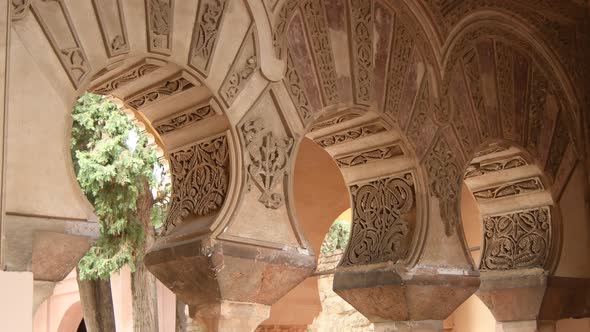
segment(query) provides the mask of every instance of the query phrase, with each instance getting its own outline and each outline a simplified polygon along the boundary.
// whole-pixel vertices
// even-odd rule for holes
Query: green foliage
[[[329,253],[340,249],[344,249],[349,241],[350,231],[350,221],[343,219],[337,219],[331,226],[324,240],[320,249],[321,253]]]
[[[145,180],[153,188],[160,190],[169,188],[162,185],[162,179],[154,170],[161,170],[157,156],[140,130],[115,104],[101,96],[85,93],[75,104],[72,114],[73,121],[71,147],[77,178],[80,186],[94,207],[100,222],[100,232],[98,241],[79,262],[80,278],[85,279],[109,278],[111,273],[118,271],[121,267],[127,264],[134,270],[134,260],[141,250],[144,233],[137,205],[138,199],[143,193]],[[165,212],[162,204],[154,204],[151,215],[153,224],[161,224]]]

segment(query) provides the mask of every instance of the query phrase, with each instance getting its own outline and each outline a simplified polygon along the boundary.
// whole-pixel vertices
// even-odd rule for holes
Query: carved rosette
[[[483,253],[480,270],[508,270],[530,268],[543,268],[549,255],[552,233],[550,207],[541,207],[533,209],[502,215],[485,217],[483,221],[484,231]]]
[[[226,136],[221,136],[216,138],[196,144],[188,148],[171,153],[170,159],[172,178],[172,195],[168,214],[165,224],[165,230],[168,231],[184,219],[190,216],[198,217],[210,215],[215,212],[220,210],[226,198],[229,184],[229,150]]]
[[[277,209],[284,204],[284,198],[282,193],[276,191],[277,186],[284,180],[289,163],[289,157],[294,141],[292,138],[286,138],[276,137],[272,131],[266,129],[263,119],[247,120],[241,127],[241,129],[249,159],[249,164],[247,168],[249,185],[253,182],[262,193],[258,200],[268,208]]]
[[[429,152],[424,162],[424,166],[429,176],[430,190],[439,200],[439,206],[442,219],[445,225],[445,232],[448,237],[454,234],[459,221],[459,197],[462,179],[462,175],[454,157],[451,151],[448,143],[444,137],[440,136]]]
[[[416,198],[412,174],[408,173],[402,176],[386,178],[357,185],[350,186],[354,210],[354,215],[350,241],[339,266],[361,265],[391,261],[395,263],[406,257],[408,252],[415,226],[415,212]]]

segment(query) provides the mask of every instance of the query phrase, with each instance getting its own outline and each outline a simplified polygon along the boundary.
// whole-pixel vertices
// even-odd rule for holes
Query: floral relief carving
[[[30,5],[31,0],[11,0],[11,7],[12,5],[11,14],[11,19],[15,21],[24,18]]]
[[[490,173],[494,172],[516,168],[528,165],[528,162],[523,158],[519,156],[511,157],[507,159],[493,162],[481,163],[476,163],[469,165],[466,171],[464,178],[469,178],[479,176]]]
[[[368,124],[359,126],[351,129],[347,129],[327,136],[315,139],[314,142],[321,146],[325,148],[331,146],[344,143],[375,134],[386,131],[387,129],[382,123],[378,122],[376,123]]]
[[[172,48],[172,36],[173,16],[173,12],[174,0],[146,0],[148,37],[148,44],[150,52],[169,54]]]
[[[93,92],[99,94],[103,95],[107,95],[119,88],[144,76],[160,68],[160,66],[155,64],[147,63],[141,63],[132,67],[128,70],[95,88]]]
[[[270,130],[266,130],[263,119],[248,120],[241,126],[241,130],[244,140],[249,160],[249,164],[247,168],[249,185],[253,183],[262,193],[258,200],[268,208],[277,209],[284,204],[284,197],[282,193],[276,192],[277,186],[284,181],[289,163],[289,156],[293,146],[294,140],[289,137],[286,138],[278,137]]]
[[[473,156],[477,158],[491,154],[507,151],[510,147],[510,145],[502,143],[491,143],[485,148],[480,151],[476,152]]]
[[[353,70],[352,68],[354,78],[353,85],[355,90],[354,93],[356,103],[364,105],[368,105],[371,101],[373,56],[373,33],[372,0],[350,0],[350,28],[352,37],[351,39]]]
[[[258,69],[259,67],[256,51],[256,46],[254,34],[255,28],[252,26],[246,35],[234,62],[220,88],[220,95],[227,106],[231,106],[232,104],[247,82]]]
[[[154,125],[157,132],[161,135],[183,128],[191,124],[196,123],[205,119],[215,116],[216,114],[212,107],[209,105],[204,105],[206,106],[197,107],[179,115],[175,115],[168,119],[159,122]]]
[[[39,1],[31,4],[31,8],[60,61],[65,71],[73,85],[77,88],[87,76],[91,68],[72,22],[70,15],[65,6],[62,0],[54,0],[50,1]],[[67,33],[54,33],[66,29]],[[63,47],[68,44],[71,47]]]
[[[192,43],[189,58],[189,64],[206,76],[208,75],[212,55],[215,47],[227,0],[204,0],[199,2],[199,9],[196,20],[192,39]]]
[[[569,144],[570,144],[570,137],[568,133],[568,129],[566,123],[565,116],[562,111],[559,117],[551,143],[551,146],[549,151],[549,155],[545,169],[547,174],[554,180],[556,179],[559,169]]]
[[[407,129],[407,137],[415,146],[419,145],[424,138],[422,131],[425,126],[425,124],[430,113],[430,107],[431,103],[430,98],[430,90],[428,80],[424,79],[415,104],[415,108],[411,119]]]
[[[539,145],[540,135],[543,126],[543,122],[546,106],[546,101],[548,90],[548,81],[538,69],[534,68],[532,72],[532,76],[529,90],[530,92],[528,114],[528,124],[527,145],[530,149],[530,151],[538,152],[540,147]]]
[[[191,82],[182,77],[179,78],[168,80],[162,83],[155,87],[151,88],[145,92],[133,97],[126,101],[128,105],[136,109],[142,108],[160,100],[168,96],[174,95],[191,88],[194,86]]]
[[[273,47],[277,58],[282,59],[285,55],[285,50],[284,50],[286,38],[286,33],[288,26],[290,16],[291,17],[299,3],[300,0],[286,0],[283,4],[279,11],[277,20],[274,25],[273,34]]]
[[[287,70],[284,78],[284,82],[301,120],[305,127],[312,118],[312,108],[309,99],[306,94],[301,77],[296,68],[290,53],[287,54]]]
[[[518,181],[480,190],[474,192],[473,195],[477,201],[484,201],[520,195],[544,190],[544,187],[539,177],[535,178],[527,179]]]
[[[340,264],[342,266],[362,265],[375,263],[388,262],[396,263],[399,259],[404,259],[407,255],[414,229],[414,221],[410,213],[415,209],[416,199],[412,174],[408,173],[401,176],[382,179],[366,183],[351,186],[350,189],[352,197],[354,214],[350,240]]]
[[[508,270],[529,268],[544,267],[550,249],[552,237],[551,216],[549,207],[542,207],[524,211],[496,216],[488,216],[483,219],[484,234],[483,253],[480,270]]]
[[[128,52],[129,48],[127,40],[127,33],[121,0],[93,0],[92,2],[97,16],[106,50],[109,57],[120,55]]]
[[[170,154],[170,159],[172,178],[172,194],[168,214],[165,225],[166,231],[178,225],[181,220],[191,216],[206,216],[220,210],[226,198],[229,182],[229,150],[226,136],[221,136],[210,140],[196,144],[190,147]]]
[[[355,119],[360,117],[364,114],[361,111],[348,110],[329,115],[328,118],[323,117],[319,119],[319,121],[312,126],[310,130],[311,132],[315,131],[335,125],[341,123]]]
[[[504,43],[496,42],[496,67],[498,82],[499,100],[500,104],[502,127],[505,137],[513,139],[518,138],[517,128],[514,119],[515,106],[514,85],[514,61],[512,52]]]
[[[307,0],[303,3],[302,8],[306,22],[307,29],[310,37],[311,45],[316,66],[320,80],[323,99],[326,105],[335,103],[339,100],[336,81],[336,75],[330,37],[328,33],[328,28],[323,4],[321,0]]]
[[[428,174],[430,191],[438,198],[440,211],[442,219],[445,225],[445,232],[448,237],[455,233],[456,227],[459,221],[459,216],[458,212],[459,206],[459,197],[462,179],[462,175],[448,143],[442,134],[432,147],[424,162],[424,166]]]
[[[479,122],[481,135],[483,139],[487,139],[490,135],[489,130],[490,126],[489,125],[481,83],[481,74],[477,51],[472,48],[463,58],[463,63],[466,81],[471,95],[476,116]]]
[[[404,154],[400,146],[396,144],[391,145],[347,155],[335,158],[337,165],[341,168],[346,168],[366,164],[383,160],[392,159],[396,157],[401,156]]]
[[[385,108],[385,112],[391,115],[395,121],[399,121],[399,107],[406,77],[411,64],[411,58],[414,46],[414,35],[404,24],[400,23],[396,26],[390,59]]]

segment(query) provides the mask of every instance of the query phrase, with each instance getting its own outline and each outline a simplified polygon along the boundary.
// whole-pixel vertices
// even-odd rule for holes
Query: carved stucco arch
[[[507,41],[530,57],[552,81],[557,82],[555,86],[561,98],[565,101],[564,105],[571,114],[571,125],[577,142],[582,137],[579,98],[574,87],[572,78],[559,58],[556,51],[549,42],[524,19],[515,14],[499,9],[488,9],[474,11],[461,19],[450,32],[442,48],[442,76],[445,84],[458,56],[468,47],[475,42],[484,38],[495,37]]]
[[[352,217],[352,227],[350,237],[340,265],[354,265],[358,263],[346,262],[347,256],[360,245],[354,241],[360,214],[353,189],[382,181],[402,179],[406,175],[412,190],[412,217],[408,221],[411,229],[402,242],[406,242],[402,256],[388,259],[394,263],[409,267],[415,266],[419,260],[423,250],[429,226],[428,209],[429,199],[425,171],[419,162],[411,145],[401,130],[387,117],[372,108],[351,104],[324,108],[315,114],[314,119],[310,121],[295,146],[292,160],[299,152],[299,148],[304,138],[313,141],[329,155],[343,178],[348,193]],[[365,264],[388,261],[387,255],[383,253],[372,256],[369,261],[357,264]],[[345,144],[354,144],[357,139],[361,145],[348,149]],[[337,142],[327,146],[322,143],[327,140]],[[365,136],[373,136],[375,142],[367,141]],[[401,219],[405,221],[405,215],[410,211],[402,211]],[[347,136],[351,133],[356,137],[349,142]],[[374,166],[375,170],[361,167],[365,165]],[[338,135],[342,135],[343,143],[338,143]],[[395,171],[398,162],[400,169]],[[291,192],[294,184],[290,182]],[[398,210],[392,206],[393,213]],[[388,231],[386,226],[381,232]],[[361,166],[358,171],[353,168]]]
[[[536,164],[534,159],[526,149],[513,141],[502,139],[491,139],[481,144],[471,156],[470,162],[464,170],[464,185],[472,196],[479,210],[480,221],[482,229],[479,260],[474,262],[475,267],[484,272],[539,268],[552,275],[555,271],[559,262],[562,244],[562,219],[559,203],[551,194],[551,182],[541,167]],[[514,266],[510,268],[485,264],[483,259],[491,259],[489,252],[497,240],[504,237],[496,238],[498,230],[487,227],[504,219],[514,220],[514,227],[521,226],[519,219],[524,217],[530,224],[530,233],[539,240],[543,250],[536,253],[540,256],[536,258],[532,256],[530,263],[514,261]],[[518,241],[525,240],[527,233],[525,232],[510,240]],[[462,195],[460,204],[464,204]],[[461,223],[465,222],[462,215]],[[463,236],[468,235],[463,230]]]

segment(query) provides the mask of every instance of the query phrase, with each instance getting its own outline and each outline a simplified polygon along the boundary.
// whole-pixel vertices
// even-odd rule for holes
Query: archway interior
[[[83,318],[79,325],[76,331],[77,332],[85,332],[87,331],[84,319]]]
[[[557,211],[552,208],[553,200],[543,172],[525,151],[513,144],[507,143],[493,143],[486,146],[476,153],[465,172],[461,203],[462,218],[465,237],[475,263],[482,271],[527,269],[532,268],[549,268],[552,249],[555,245],[555,229],[553,220]]]
[[[112,99],[132,117],[138,121],[138,125],[154,143],[161,161],[172,172],[172,191],[168,214],[164,226],[164,235],[174,233],[174,237],[184,237],[189,235],[208,231],[222,207],[228,192],[230,173],[229,138],[226,133],[229,128],[229,123],[209,88],[202,84],[196,77],[179,65],[152,57],[135,57],[125,59],[114,67],[103,70],[94,77],[90,85],[90,92],[107,96]],[[205,186],[194,186],[199,181],[194,166],[197,162],[201,168],[210,168],[213,182],[218,186],[209,190],[218,195],[205,192]],[[192,195],[185,194],[192,190]]]

